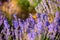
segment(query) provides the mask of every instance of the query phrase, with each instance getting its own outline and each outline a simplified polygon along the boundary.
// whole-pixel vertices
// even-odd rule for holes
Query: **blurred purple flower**
[[[55,14],[55,17],[59,17],[59,12],[58,10]]]
[[[0,26],[1,26],[3,22],[3,18],[2,11],[0,11]]]
[[[41,14],[39,12],[37,15],[37,18],[41,18]]]
[[[17,18],[16,14],[13,14],[13,17],[16,21],[17,19]]]
[[[29,21],[35,22],[34,21],[34,20],[32,16],[32,14],[30,14]]]
[[[48,20],[48,17],[46,13],[44,15],[43,13],[43,18],[44,20]]]
[[[18,25],[19,25],[21,29],[23,29],[23,25],[20,18],[18,18]]]
[[[45,26],[49,26],[50,25],[49,21],[46,21],[45,24]]]
[[[24,28],[28,28],[29,24],[29,20],[27,18],[24,22]]]
[[[5,19],[4,22],[4,26],[7,28],[9,28],[9,25],[7,19]]]
[[[26,32],[29,34],[31,32],[29,27],[27,30],[26,28]]]
[[[59,2],[60,2],[60,0],[56,0]]]
[[[19,27],[18,22],[17,20],[12,20],[12,21],[14,28],[15,28]]]
[[[60,27],[60,16],[57,21],[57,22]]]
[[[0,27],[2,25],[3,21],[2,17],[0,17]]]
[[[54,28],[54,24],[53,23],[49,25],[48,28],[49,29],[48,32],[53,32]]]
[[[35,39],[36,35],[37,34],[33,31],[35,30],[31,30],[31,38]]]
[[[41,14],[41,20],[43,21],[44,20],[43,15],[45,14]]]
[[[42,29],[42,22],[38,17],[36,21],[37,21],[37,28],[39,35],[41,33]]]
[[[33,19],[32,15],[30,15],[29,22],[29,28],[30,28],[34,29],[35,20]]]
[[[31,40],[31,33],[28,33],[27,35],[29,40]]]

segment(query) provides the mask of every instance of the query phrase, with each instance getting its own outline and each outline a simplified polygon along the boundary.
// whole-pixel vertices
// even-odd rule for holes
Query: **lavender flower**
[[[5,19],[4,22],[4,26],[7,28],[9,28],[9,25],[7,19]]]
[[[54,26],[54,24],[51,24],[47,27],[49,28],[48,32],[53,32]]]
[[[58,11],[55,13],[55,17],[59,17],[59,12]]]
[[[60,18],[58,18],[57,22],[60,27]]]
[[[32,15],[30,15],[29,22],[30,26],[29,24],[29,28],[33,28],[34,29],[35,20],[32,18]]]
[[[39,12],[37,15],[38,18],[41,18],[41,14]]]
[[[32,14],[30,14],[29,20],[31,21],[35,21],[34,20],[32,16]]]
[[[38,19],[37,20],[37,27],[40,32],[42,29],[42,21]]]
[[[14,19],[17,20],[17,18],[16,14],[13,14]]]
[[[55,15],[54,22],[58,24],[59,26],[60,24],[60,16],[58,10]]]
[[[23,30],[23,25],[20,18],[18,18],[18,23],[21,29]]]
[[[49,39],[54,39],[56,32],[54,32],[58,29],[55,29],[54,23],[53,23],[48,26],[49,30],[48,31],[49,35],[47,35],[51,38]]]
[[[28,38],[28,40],[31,40],[31,33],[27,34]]]
[[[50,24],[47,20],[45,23],[45,26],[49,26]]]
[[[32,32],[31,31],[30,28],[26,29],[27,34],[28,33]]]
[[[36,37],[36,32],[35,34],[34,30],[31,30],[31,37],[34,38]]]
[[[24,28],[27,28],[29,25],[29,19],[26,19],[24,22]]]
[[[1,26],[3,22],[3,18],[2,11],[0,11],[0,26]]]
[[[46,13],[44,14],[43,15],[43,19],[46,21],[48,21],[48,17]]]
[[[10,28],[9,30],[10,25],[8,23],[7,19],[4,19],[4,29],[6,29],[6,35],[5,33],[6,37],[6,40],[8,40],[9,39],[10,31],[9,32]]]
[[[41,20],[44,20],[43,17],[44,14],[41,14]]]
[[[18,25],[18,21],[16,20],[12,20],[12,22],[14,26],[14,28],[16,28],[20,25]]]
[[[0,17],[0,26],[1,26],[3,22],[2,15]]]

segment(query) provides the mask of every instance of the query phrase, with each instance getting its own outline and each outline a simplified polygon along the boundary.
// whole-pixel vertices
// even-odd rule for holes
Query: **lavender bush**
[[[58,6],[59,5],[59,0],[57,0],[58,4],[56,3],[55,7],[56,7],[56,12],[53,12],[54,10],[52,9],[51,3],[55,3],[56,1],[52,1],[52,0],[51,1],[50,0],[48,1],[48,0],[46,0],[47,1],[43,0],[41,4],[44,4],[42,5],[43,10],[42,13],[36,13],[36,16],[35,16],[30,13],[29,13],[29,17],[26,18],[25,20],[24,19],[18,18],[16,14],[13,14],[11,18],[7,17],[2,10],[0,10],[0,40],[60,40],[60,9],[57,8],[60,8],[60,6]],[[46,1],[49,3],[46,5]],[[50,17],[50,15],[49,14],[53,15],[53,17],[52,16]],[[0,6],[1,6],[1,2],[0,2]],[[51,18],[53,18],[53,20]],[[48,5],[48,4],[50,4]],[[49,11],[51,11],[49,12]],[[44,1],[45,1],[45,2]],[[25,4],[24,4],[25,5]],[[49,8],[49,9],[48,9]],[[52,10],[53,10],[53,11]],[[9,16],[9,15],[8,15]],[[34,16],[34,17],[33,16]],[[54,18],[53,18],[54,17]],[[52,21],[51,20],[52,20]]]
[[[55,21],[51,23],[48,22],[48,20],[45,20],[49,17],[47,16],[46,18],[44,17],[43,21],[40,16],[41,16],[41,15],[36,18],[36,20],[34,20],[34,19],[30,14],[30,17],[25,20],[20,20],[22,19],[18,18],[17,17],[14,13],[13,17],[15,18],[12,20],[10,21],[12,21],[12,25],[9,25],[9,23],[6,17],[4,15],[4,18],[2,14],[0,17],[0,21],[1,20],[0,24],[0,28],[3,27],[0,32],[1,36],[1,39],[4,40],[38,40],[36,39],[37,37],[38,39],[39,40],[42,40],[41,38],[43,34],[44,35],[43,40],[47,40],[51,39],[49,40],[55,40],[60,39],[55,37],[60,35],[60,26],[59,28],[60,24],[59,26],[60,22],[59,20],[60,20],[60,19],[59,19],[56,20],[57,17],[58,18],[60,17],[58,16],[59,17],[55,16],[55,17],[54,21],[55,19],[56,21]],[[55,14],[57,15],[59,14]],[[46,14],[45,13],[45,15],[46,15]],[[44,15],[43,14],[43,16],[44,16]],[[36,31],[35,32],[35,30],[36,30]],[[58,34],[57,35],[57,33],[58,33]],[[27,39],[27,37],[28,37],[28,38]]]

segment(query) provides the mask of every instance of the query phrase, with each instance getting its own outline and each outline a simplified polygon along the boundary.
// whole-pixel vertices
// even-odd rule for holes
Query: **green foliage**
[[[59,12],[60,11],[60,7],[58,7]]]
[[[29,7],[29,1],[27,0],[18,0],[19,5],[23,7],[27,7],[25,8]]]
[[[18,6],[20,6],[23,11],[28,11],[28,9],[30,5],[29,1],[27,0],[18,0]]]
[[[41,39],[42,40],[51,40],[46,36],[48,35],[43,33]]]
[[[40,3],[41,0],[38,1],[40,2],[36,2],[36,0],[32,0],[34,1],[34,5],[31,5],[29,1],[27,0],[17,0],[17,4],[20,8],[21,9],[20,14],[21,15],[18,14],[16,15],[19,15],[20,18],[25,19],[28,17],[29,13],[33,13],[31,14],[36,13],[35,7],[39,4],[37,3]]]
[[[9,35],[9,40],[13,40],[11,35],[10,37]]]
[[[37,2],[37,0],[33,0],[34,4],[35,5],[31,5],[35,7],[39,4],[39,2],[40,4],[42,0],[38,0]]]
[[[27,18],[29,14],[29,10],[30,4],[28,0],[17,0],[18,4],[18,6],[19,6],[21,10],[19,14],[17,14],[19,18],[20,17],[22,19],[26,19]]]
[[[29,7],[32,8],[32,7],[34,8],[43,0],[38,0],[38,3],[36,0],[32,0],[34,4],[32,5],[29,4],[31,3],[27,0],[17,0],[18,4],[18,6],[19,6],[23,9],[21,10],[28,11],[29,11]]]

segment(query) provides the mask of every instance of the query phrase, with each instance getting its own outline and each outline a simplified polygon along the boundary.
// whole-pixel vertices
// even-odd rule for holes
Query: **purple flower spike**
[[[3,21],[3,15],[1,15],[0,18],[0,25],[2,25]]]
[[[42,33],[42,22],[38,22],[37,25],[37,31],[38,29],[37,33],[39,34]]]
[[[25,22],[24,20],[24,28],[27,28],[29,26],[29,22],[27,18]]]
[[[13,14],[14,19],[18,19],[17,18],[16,14]]]
[[[17,20],[13,20],[12,22],[15,28],[16,28],[20,25],[18,25],[18,21]]]
[[[30,13],[29,24],[30,24],[29,27],[34,29],[35,20],[33,18],[31,14]]]
[[[49,26],[50,25],[49,21],[46,21],[45,24],[45,26]]]
[[[47,31],[52,32],[53,32],[54,26],[55,25],[51,24],[48,26],[49,30]]]
[[[34,39],[35,39],[36,35],[37,34],[33,31],[35,30],[31,30],[31,38]]]
[[[59,12],[58,11],[55,13],[55,17],[59,17]]]
[[[9,26],[7,19],[5,19],[4,21],[4,25],[7,29]]]
[[[18,22],[20,27],[23,28],[23,25],[20,18],[19,17]]]
[[[37,15],[38,18],[41,18],[41,14],[39,12]]]

